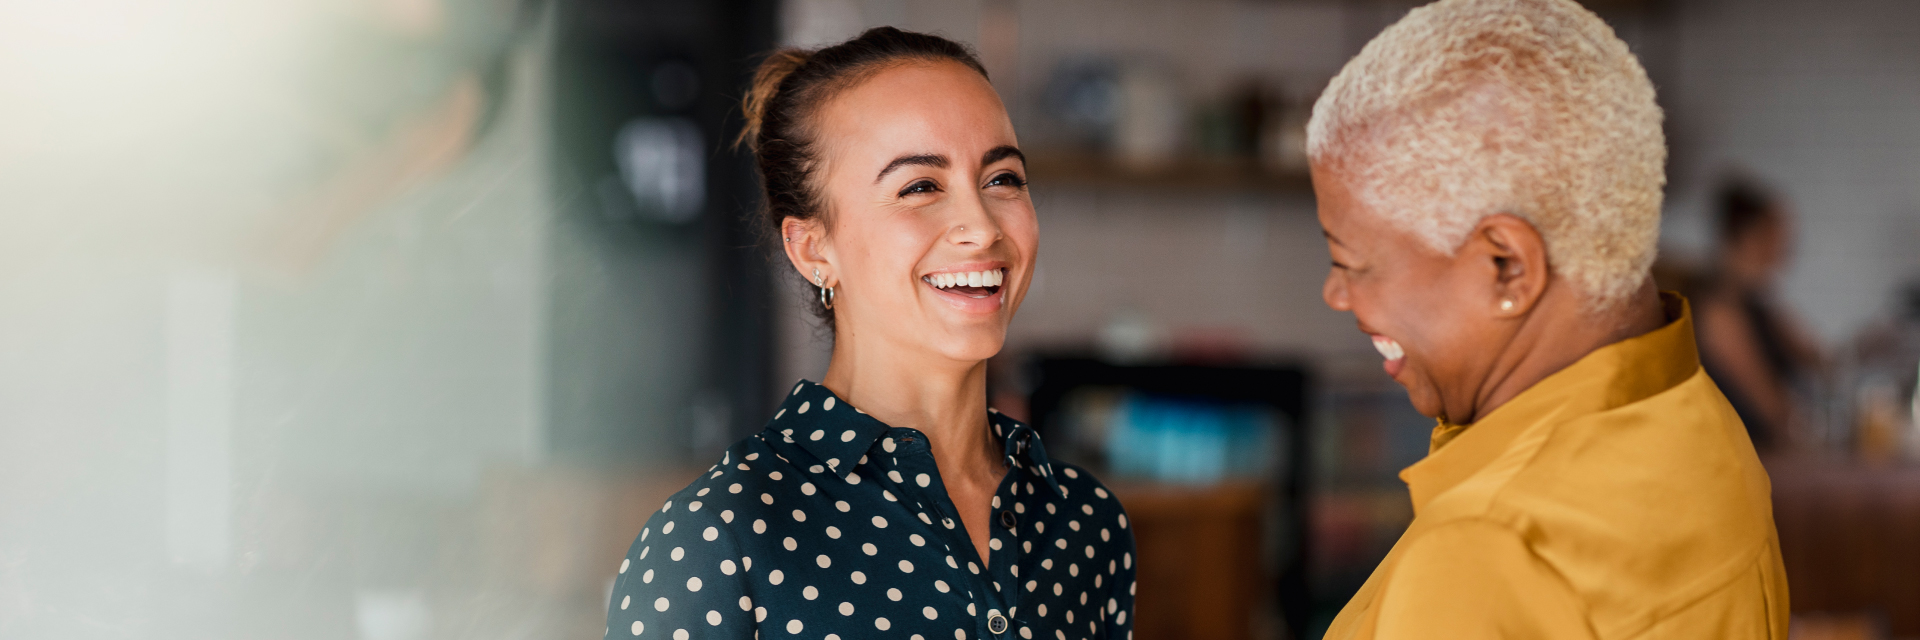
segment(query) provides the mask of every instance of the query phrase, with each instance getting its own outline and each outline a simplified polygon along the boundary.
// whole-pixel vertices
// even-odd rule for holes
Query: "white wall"
[[[1670,255],[1700,260],[1712,249],[1706,200],[1715,178],[1734,166],[1748,170],[1784,190],[1800,215],[1801,244],[1782,292],[1826,342],[1841,342],[1883,312],[1896,286],[1920,277],[1920,3],[1897,0],[1683,0],[1646,12],[1605,12],[1650,70],[1668,112],[1673,162],[1663,245]],[[1164,326],[1239,326],[1262,347],[1322,354],[1366,351],[1357,335],[1313,309],[1318,303],[1318,278],[1263,271],[1284,266],[1321,273],[1311,256],[1314,243],[1287,234],[1316,234],[1309,202],[1063,189],[1035,185],[1043,226],[1043,261],[1051,289],[1035,297],[1013,327],[1016,343],[1063,339],[1095,326],[1118,305],[1143,310]],[[1018,64],[993,69],[1027,144],[1047,143],[1046,130],[1035,125],[1033,98],[1059,61],[1093,53],[1159,60],[1183,71],[1182,81],[1199,96],[1213,94],[1244,77],[1259,77],[1305,87],[1331,76],[1360,46],[1407,9],[1404,3],[1032,0],[794,0],[798,44],[823,45],[880,24],[937,32],[981,46],[990,63],[997,53],[980,40],[995,11],[1017,14]],[[1252,210],[1264,211],[1276,255],[1235,263],[1221,244],[1224,224],[1245,224]],[[1121,286],[1119,273],[1143,273],[1140,287]],[[822,364],[817,342],[800,360]]]
[[[1128,315],[1145,320],[1167,339],[1179,340],[1181,334],[1236,343],[1262,354],[1341,355],[1372,352],[1369,342],[1355,329],[1351,316],[1328,309],[1319,296],[1329,260],[1310,197],[1235,196],[1164,192],[1101,192],[1085,188],[1033,186],[1041,223],[1041,251],[1036,280],[1009,338],[1015,348],[1083,346],[1109,322]]]
[[[1671,86],[1661,86],[1676,147],[1667,238],[1677,252],[1702,253],[1711,243],[1706,198],[1714,178],[1729,167],[1743,167],[1785,191],[1799,216],[1799,253],[1781,292],[1828,343],[1846,339],[1885,308],[1896,285],[1920,277],[1920,3],[1903,0],[1693,0],[1677,3],[1676,72]]]
[[[1146,321],[1168,336],[1194,332],[1237,341],[1261,354],[1370,357],[1372,349],[1347,316],[1327,310],[1319,296],[1328,260],[1310,196],[1107,189],[1038,183],[1032,187],[1042,227],[1039,275],[1009,335],[1011,350],[1059,346],[1084,347],[1104,324],[1122,315]],[[1249,78],[1278,83],[1293,93],[1326,81],[1377,27],[1404,11],[1404,7],[1311,2],[1104,0],[791,0],[786,13],[787,41],[804,47],[830,44],[881,24],[942,34],[979,47],[1029,149],[1051,145],[1036,103],[1053,70],[1061,63],[1095,55],[1152,61],[1178,71],[1185,88],[1194,95],[1216,97]],[[815,376],[825,369],[825,344],[790,310],[783,342],[791,374]],[[981,36],[1009,13],[1016,18],[1014,64],[995,64],[1008,57]]]

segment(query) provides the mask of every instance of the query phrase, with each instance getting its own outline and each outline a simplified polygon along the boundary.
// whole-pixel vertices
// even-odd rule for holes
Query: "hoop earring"
[[[833,288],[823,286],[823,279],[818,269],[813,269],[814,283],[819,291],[820,301],[824,308],[831,310],[833,307],[833,301],[837,298]]]

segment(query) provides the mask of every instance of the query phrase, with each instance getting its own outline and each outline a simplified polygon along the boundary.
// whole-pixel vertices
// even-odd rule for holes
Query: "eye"
[[[939,191],[938,187],[933,181],[924,179],[913,182],[900,191],[898,195],[902,197],[915,194],[928,193],[933,193]]]
[[[998,186],[1009,186],[1017,188],[1026,186],[1027,182],[1013,172],[1005,172],[995,176],[985,185],[989,187]]]

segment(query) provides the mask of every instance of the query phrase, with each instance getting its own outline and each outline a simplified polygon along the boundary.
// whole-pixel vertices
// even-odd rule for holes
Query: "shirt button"
[[[1009,529],[1014,529],[1017,525],[1017,517],[1011,510],[1002,510],[1000,513],[1000,520],[1002,525]]]
[[[990,615],[988,626],[990,632],[997,635],[1006,632],[1008,625],[1007,619],[997,612]]]

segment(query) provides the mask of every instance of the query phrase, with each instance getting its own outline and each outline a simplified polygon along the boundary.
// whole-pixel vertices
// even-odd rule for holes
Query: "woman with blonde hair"
[[[1649,274],[1658,238],[1666,149],[1654,88],[1624,42],[1599,18],[1571,0],[1445,0],[1414,10],[1367,45],[1332,82],[1315,107],[1308,133],[1312,178],[1333,263],[1323,291],[1327,305],[1352,314],[1382,354],[1384,371],[1407,389],[1415,408],[1437,419],[1428,456],[1402,472],[1416,516],[1394,548],[1333,622],[1326,638],[1784,638],[1789,607],[1779,544],[1771,517],[1769,480],[1736,413],[1701,367],[1686,300],[1656,290]]]

